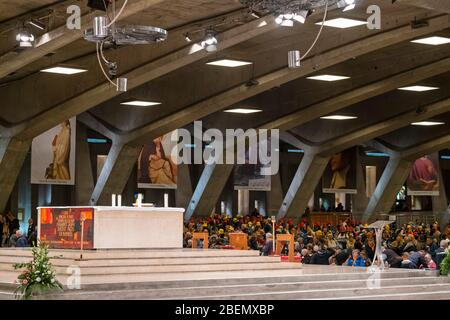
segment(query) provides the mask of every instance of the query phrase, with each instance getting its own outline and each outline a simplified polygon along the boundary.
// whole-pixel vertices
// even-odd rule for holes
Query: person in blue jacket
[[[360,267],[365,267],[365,260],[361,257],[360,252],[358,249],[356,249],[352,251],[352,255],[348,258],[345,264],[345,265],[349,266]]]

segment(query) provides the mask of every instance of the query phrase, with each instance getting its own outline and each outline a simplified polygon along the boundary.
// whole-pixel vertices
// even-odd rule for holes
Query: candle
[[[169,195],[170,194],[166,193],[164,195],[164,207],[167,208],[169,207]]]
[[[119,194],[117,198],[118,207],[122,207],[122,196]]]
[[[142,205],[142,195],[140,192],[138,195],[137,201],[138,207],[141,207]]]
[[[116,205],[116,194],[112,194],[112,207],[115,207]]]

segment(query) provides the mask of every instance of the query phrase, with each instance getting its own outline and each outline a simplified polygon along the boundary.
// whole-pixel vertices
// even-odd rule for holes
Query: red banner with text
[[[83,249],[93,249],[94,208],[40,208],[40,240],[48,244],[50,248],[61,249],[80,249],[81,243],[81,237],[83,237]],[[82,234],[82,223],[84,220],[83,235]]]

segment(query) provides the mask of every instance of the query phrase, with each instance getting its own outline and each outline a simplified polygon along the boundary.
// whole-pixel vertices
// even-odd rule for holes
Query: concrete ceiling
[[[146,125],[227,90],[247,82],[250,78],[268,74],[286,66],[286,51],[299,48],[303,53],[313,40],[319,27],[313,24],[321,20],[321,12],[311,16],[305,25],[297,25],[293,28],[277,28],[214,54],[150,81],[126,93],[105,101],[87,111],[103,124],[119,132],[127,132]],[[219,111],[203,118],[206,127],[255,127],[271,120],[376,81],[449,57],[449,45],[437,46],[418,45],[406,41],[366,54],[322,70],[318,73],[349,75],[352,79],[331,83],[308,80],[303,77],[244,100],[234,106],[262,108],[262,113],[246,116],[229,114]],[[93,44],[79,39],[16,70],[13,75],[1,79],[0,94],[3,100],[0,117],[0,125],[11,126],[26,123],[43,112],[104,82],[97,65]],[[206,27],[210,21],[221,32],[251,21],[251,17],[243,13],[238,0],[203,1],[199,0],[166,0],[125,19],[124,23],[155,25],[169,29],[169,40],[162,44],[122,48],[107,51],[107,55],[118,60],[121,73],[156,59],[186,45],[180,30],[195,30]],[[450,73],[444,72],[437,76],[422,80],[420,84],[435,85],[442,89],[426,93],[413,93],[394,90],[347,107],[337,113],[356,115],[358,120],[339,122],[316,119],[292,129],[293,134],[314,143],[321,143],[416,108],[420,105],[430,103],[448,97]],[[343,30],[326,27],[311,56],[327,51],[340,45],[354,42],[380,32],[384,32],[407,24],[414,19],[425,19],[446,14],[424,6],[402,2],[392,4],[391,0],[375,1],[361,1],[357,9],[346,13],[335,10],[329,13],[329,18],[344,16],[361,20],[367,18],[366,7],[376,2],[382,8],[382,31],[370,31],[364,26]],[[51,27],[60,26],[64,20],[62,1],[46,0],[22,1],[5,0],[0,3],[0,28],[20,23],[24,18],[48,11],[53,3],[55,9]],[[38,72],[41,68],[64,63],[87,68],[90,72],[71,77],[43,74]],[[253,61],[254,65],[234,69],[206,66],[205,62],[224,57]],[[162,105],[149,108],[121,107],[120,102],[130,98],[162,101]],[[10,29],[0,40],[0,50],[4,53],[14,49],[15,41],[11,37],[15,29]],[[83,14],[89,12],[85,1],[64,1],[82,5]],[[440,133],[449,129],[448,124],[428,130]],[[450,37],[450,29],[445,29],[432,34]],[[397,131],[382,138],[389,142],[396,139]],[[424,128],[408,128],[404,131],[414,138],[411,133]],[[405,145],[415,143],[408,140]]]

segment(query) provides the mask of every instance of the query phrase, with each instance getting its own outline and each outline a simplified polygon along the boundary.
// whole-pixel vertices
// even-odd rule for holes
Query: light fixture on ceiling
[[[430,37],[413,40],[411,42],[415,43],[431,45],[438,45],[449,44],[450,42],[450,38],[443,37],[437,36],[434,36]]]
[[[293,13],[279,14],[275,20],[276,23],[282,26],[291,27],[295,26],[294,25],[294,21],[304,24],[308,15],[309,15],[309,11],[305,10],[301,10]]]
[[[26,28],[22,28],[18,33],[16,36],[16,39],[19,43],[19,47],[22,48],[28,48],[33,46],[33,43],[35,39],[34,35]]]
[[[206,63],[208,65],[219,66],[228,67],[232,68],[239,67],[252,64],[252,62],[244,61],[229,59],[223,59],[219,60],[213,61]]]
[[[58,67],[53,67],[40,70],[40,72],[49,73],[59,74],[70,75],[86,72],[89,70],[84,69],[71,67],[57,66]]]
[[[145,107],[157,105],[161,105],[162,104],[161,102],[147,101],[135,99],[134,99],[120,103],[121,105],[134,106]]]
[[[357,119],[357,117],[355,116],[337,115],[329,115],[331,116],[326,116],[320,117],[320,119],[329,120],[350,120]]]
[[[337,7],[340,8],[344,8],[343,10],[344,12],[347,11],[353,10],[356,6],[356,1],[354,0],[338,0],[337,3]]]
[[[446,124],[444,122],[428,121],[420,121],[422,122],[417,122],[411,123],[411,125],[416,126],[434,126]]]
[[[201,46],[208,52],[212,52],[217,51],[217,47],[218,41],[216,37],[216,33],[211,29],[207,30],[206,31],[205,37],[204,39],[201,43]]]
[[[349,28],[357,26],[366,25],[367,21],[356,20],[352,19],[342,18],[337,18],[329,20],[328,20],[324,22],[324,25],[330,27],[345,29],[345,28]],[[321,25],[323,23],[319,22],[318,21],[317,25]]]
[[[418,85],[414,85],[416,86],[411,86],[398,88],[398,90],[408,91],[423,92],[435,90],[440,89],[437,87],[426,86]]]
[[[262,112],[262,110],[258,109],[239,108],[234,108],[236,109],[232,109],[224,110],[224,112],[229,113],[245,114],[249,114]]]
[[[320,75],[308,77],[306,78],[312,80],[326,81],[330,82],[333,81],[337,81],[341,80],[348,79],[351,77],[345,76],[332,75],[328,75],[324,74],[326,75]]]
[[[187,32],[184,36],[186,41],[188,42],[192,42],[192,40],[188,33]]]
[[[29,24],[36,28],[40,30],[44,30],[46,29],[46,25],[35,19],[32,20],[27,23]]]
[[[115,87],[118,92],[126,92],[128,88],[128,79],[124,77],[120,77],[116,78],[118,67],[117,62],[110,61],[106,57],[103,50],[105,44],[109,45],[113,48],[124,45],[132,45],[156,43],[161,42],[166,40],[168,35],[167,31],[161,28],[149,26],[133,25],[116,25],[116,23],[124,11],[129,1],[130,0],[124,0],[121,7],[116,14],[115,6],[112,6],[112,12],[108,13],[108,4],[113,1],[97,0],[89,0],[89,6],[105,11],[107,15],[94,17],[92,27],[84,30],[84,39],[88,41],[96,43],[96,47],[97,59],[101,70],[106,79]]]

